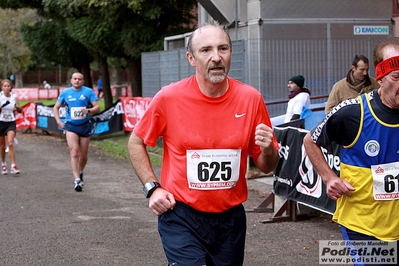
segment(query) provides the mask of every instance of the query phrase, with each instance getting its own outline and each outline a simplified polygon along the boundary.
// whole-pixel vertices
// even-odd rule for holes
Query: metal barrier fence
[[[268,109],[271,116],[284,115],[287,106],[286,101],[288,93],[287,84],[289,78],[299,74],[305,76],[305,85],[311,90],[312,96],[328,95],[334,83],[345,77],[351,66],[353,58],[356,54],[362,54],[370,59],[370,76],[375,76],[375,69],[372,62],[373,49],[382,38],[365,38],[361,39],[267,39],[263,40],[255,39],[233,41],[233,52],[230,76],[255,87],[261,92],[266,102],[272,102],[281,101],[281,103],[269,105]],[[195,73],[194,69],[190,66],[185,56],[186,49],[182,48],[178,50],[142,53],[142,65],[143,97],[152,97],[163,86]],[[320,103],[327,101],[325,97],[316,97],[312,99],[312,103]]]

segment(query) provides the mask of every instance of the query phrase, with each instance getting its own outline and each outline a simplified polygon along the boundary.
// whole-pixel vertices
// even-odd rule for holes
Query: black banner
[[[91,117],[92,127],[93,125],[92,134],[94,135],[109,134],[121,131],[123,131],[123,110],[122,105],[120,100],[117,100],[111,107],[98,114]],[[41,103],[36,103],[36,117],[37,121],[36,128],[52,132],[61,132],[62,130],[58,126],[55,120],[53,112],[53,106],[46,106]],[[64,121],[66,116],[66,107],[61,106],[59,110],[60,117],[61,121]]]
[[[111,107],[98,114],[93,116],[91,119],[93,126],[93,132],[92,130],[93,135],[111,134],[116,132],[123,131],[123,114],[124,114],[121,101],[118,99]]]
[[[275,194],[281,197],[292,200],[331,214],[335,211],[335,201],[331,200],[326,194],[326,188],[321,178],[314,169],[307,155],[303,145],[303,138],[309,131],[292,127],[275,127],[274,131],[280,146],[279,154],[281,158],[274,172],[275,178],[273,189]],[[326,149],[322,148],[323,153],[331,168],[339,175],[339,168],[340,160],[339,158],[340,146],[333,144],[333,153],[329,153]]]
[[[43,103],[38,102],[37,104],[36,102],[36,121],[37,119],[36,127],[37,129],[41,129],[46,131],[57,132],[61,131],[61,130],[58,126],[54,117],[53,110],[53,106],[48,106],[41,104]],[[60,110],[60,116],[61,120],[65,119],[65,107],[61,107]]]

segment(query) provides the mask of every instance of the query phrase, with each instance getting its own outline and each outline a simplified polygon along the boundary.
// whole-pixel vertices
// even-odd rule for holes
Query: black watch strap
[[[145,184],[143,188],[143,192],[146,198],[150,198],[152,194],[155,190],[156,189],[162,186],[160,184],[159,182],[149,182]]]

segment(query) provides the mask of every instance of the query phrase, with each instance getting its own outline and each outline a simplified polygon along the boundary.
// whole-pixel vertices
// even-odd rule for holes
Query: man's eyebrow
[[[200,49],[208,49],[213,47],[215,47],[211,45],[208,45],[200,47]],[[229,47],[229,45],[227,44],[223,44],[215,46],[218,48],[225,47]]]
[[[205,49],[213,47],[210,45],[204,45],[206,46],[201,46],[200,49]]]

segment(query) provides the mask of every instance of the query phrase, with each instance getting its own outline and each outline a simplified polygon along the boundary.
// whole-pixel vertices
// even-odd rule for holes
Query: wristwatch
[[[160,184],[159,182],[149,182],[145,184],[143,188],[143,192],[146,198],[150,198],[150,197],[155,190],[156,189],[162,186]]]

